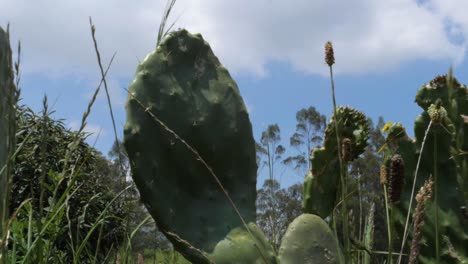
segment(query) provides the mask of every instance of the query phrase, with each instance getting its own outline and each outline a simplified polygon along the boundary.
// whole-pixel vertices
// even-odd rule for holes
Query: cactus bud
[[[395,203],[399,201],[403,187],[404,181],[404,161],[400,155],[396,154],[391,159],[389,169],[388,186],[388,190],[389,200],[391,203]]]
[[[436,102],[436,104],[431,104],[428,109],[427,111],[433,123],[438,124],[442,123],[443,121],[447,116],[447,112],[445,108],[441,105],[441,102],[439,98]]]
[[[325,45],[325,61],[330,67],[334,64],[335,60],[334,56],[334,52],[332,44],[330,41],[327,41]]]

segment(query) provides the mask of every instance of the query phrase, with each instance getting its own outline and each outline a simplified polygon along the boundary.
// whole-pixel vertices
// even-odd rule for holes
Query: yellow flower
[[[383,125],[382,132],[387,132],[393,124],[393,122],[389,121],[391,122],[387,122],[384,126]]]

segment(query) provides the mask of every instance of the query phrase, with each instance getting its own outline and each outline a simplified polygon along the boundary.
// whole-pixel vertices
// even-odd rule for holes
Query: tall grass
[[[0,263],[4,263],[6,258],[9,234],[8,226],[9,220],[9,209],[11,177],[11,173],[14,159],[13,157],[16,146],[16,107],[20,94],[19,85],[15,85],[15,79],[12,60],[12,52],[10,47],[9,28],[8,24],[6,32],[0,31],[0,41],[1,45],[0,50],[0,129],[0,136],[2,140],[0,143]],[[19,43],[18,48],[18,60],[15,65],[17,84],[19,84],[19,68],[21,47]]]
[[[107,211],[117,199],[128,191],[131,186],[125,188],[107,204],[104,210],[100,212],[99,217],[91,225],[87,234],[83,237],[78,236],[74,237],[71,223],[76,220],[70,218],[70,201],[81,187],[77,180],[81,172],[82,166],[89,157],[85,157],[79,162],[72,161],[80,144],[87,120],[103,84],[104,85],[115,137],[119,151],[119,163],[122,165],[121,154],[115,121],[107,85],[106,77],[116,54],[114,53],[105,71],[103,66],[95,35],[95,28],[90,17],[90,26],[99,68],[101,75],[101,79],[84,113],[78,130],[74,133],[74,137],[68,149],[63,158],[63,171],[49,171],[45,159],[46,154],[47,126],[51,113],[47,101],[47,96],[43,99],[42,123],[36,125],[42,132],[42,140],[37,146],[40,151],[43,161],[40,166],[40,179],[39,210],[35,210],[31,199],[27,199],[19,206],[14,214],[10,216],[8,210],[11,176],[11,169],[13,157],[21,151],[21,147],[31,138],[27,134],[17,147],[15,137],[17,102],[20,91],[15,89],[12,68],[8,85],[2,86],[2,98],[8,98],[8,108],[1,108],[2,117],[6,117],[5,122],[1,122],[1,133],[9,134],[6,147],[8,155],[2,160],[0,189],[2,205],[1,209],[0,250],[0,263],[46,263],[52,260],[57,263],[64,263],[65,259],[63,254],[54,250],[52,244],[57,234],[65,232],[69,232],[70,242],[69,247],[73,253],[72,263],[82,263],[83,256],[91,260],[91,263],[97,263],[100,240],[102,236],[102,228],[112,215]],[[151,218],[148,216],[132,230],[127,230],[127,234],[121,248],[116,247],[113,252],[119,252],[120,263],[133,263],[131,242],[136,233]],[[93,233],[99,233],[97,247],[94,252],[89,251],[87,244]],[[173,252],[164,255],[170,256],[165,263],[178,263],[183,258]],[[175,1],[173,0],[168,3],[163,19],[164,26]],[[108,254],[102,261],[107,262],[114,262],[116,259],[115,255]],[[16,83],[19,88],[19,71],[20,59],[17,60],[15,69],[17,74]],[[44,194],[46,188],[54,194],[46,203]],[[158,36],[158,42],[168,33],[163,31]],[[44,183],[46,179],[52,180],[52,185]],[[61,226],[63,219],[68,222],[67,226]],[[59,190],[63,185],[67,186],[63,192]],[[9,66],[11,66],[11,57],[7,57]],[[159,30],[165,29],[163,25]],[[24,253],[19,255],[21,249]],[[99,198],[95,196],[91,200]],[[20,221],[18,217],[25,219]]]
[[[35,212],[30,199],[24,201],[10,218],[8,206],[11,187],[11,178],[13,157],[21,151],[21,147],[29,140],[29,134],[24,138],[24,142],[17,146],[15,141],[17,113],[17,103],[19,96],[19,89],[15,89],[12,75],[5,86],[2,82],[2,98],[6,98],[7,108],[2,108],[2,117],[7,118],[1,124],[1,129],[7,133],[7,154],[6,159],[2,161],[1,180],[1,199],[2,205],[1,210],[2,214],[1,223],[1,253],[0,262],[5,263],[45,263],[51,258],[60,262],[60,255],[54,256],[55,252],[51,251],[51,242],[56,234],[63,232],[66,227],[60,225],[63,218],[70,210],[69,201],[81,186],[74,184],[80,174],[81,167],[88,157],[83,157],[82,163],[69,163],[82,139],[80,135],[86,126],[86,122],[103,81],[99,84],[83,116],[80,128],[75,134],[74,140],[72,141],[63,161],[65,165],[61,173],[48,172],[45,161],[47,121],[50,114],[45,96],[43,106],[41,129],[43,133],[41,143],[37,146],[40,150],[42,156],[40,186],[39,211]],[[87,236],[82,240],[71,246],[75,254],[73,263],[77,263],[91,232],[111,215],[106,215],[108,207],[112,205],[112,201],[101,214],[97,221],[91,228]],[[46,177],[52,179],[53,185],[48,187],[53,191],[53,196],[49,203],[48,209],[44,211],[44,193],[46,186],[44,182]],[[16,75],[16,87],[19,87],[19,71],[20,59],[15,64]],[[26,215],[27,222],[17,221],[19,215]],[[59,193],[59,188],[64,182],[67,187],[64,192]],[[18,255],[21,245],[24,245],[24,255]],[[11,57],[7,57],[11,66]],[[10,247],[6,242],[11,242]],[[20,45],[18,49],[20,56]],[[38,218],[32,216],[37,214]],[[70,228],[70,238],[72,232]],[[27,230],[25,234],[23,230]]]

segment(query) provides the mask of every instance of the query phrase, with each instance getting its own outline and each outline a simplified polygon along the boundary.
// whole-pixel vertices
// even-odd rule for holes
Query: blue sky
[[[468,0],[429,0],[425,1],[399,0],[376,1],[370,0],[341,1],[337,0],[310,1],[306,0],[284,1],[266,0],[250,1],[246,0],[230,1],[205,0],[201,6],[199,0],[179,0],[170,21],[178,18],[176,25],[195,33],[201,33],[236,80],[249,110],[255,136],[257,140],[267,125],[276,123],[280,126],[284,145],[288,147],[290,137],[295,129],[295,113],[301,108],[313,106],[329,117],[332,110],[328,69],[323,60],[323,44],[329,40],[334,43],[336,56],[335,77],[337,104],[355,107],[375,120],[382,115],[386,121],[402,122],[412,135],[413,120],[421,111],[413,101],[417,89],[438,74],[445,74],[452,64],[456,77],[463,83],[468,83],[468,64],[466,57],[468,18],[463,11],[468,9]],[[110,91],[120,137],[125,118],[125,89],[133,78],[138,61],[154,48],[157,31],[165,1],[144,0],[133,3],[124,0],[80,1],[54,1],[0,0],[0,25],[5,26],[9,21],[14,46],[20,38],[22,42],[22,102],[36,110],[40,110],[43,95],[47,94],[57,118],[63,118],[69,127],[77,127],[100,77],[89,28],[88,16],[92,16],[97,29],[96,33],[105,65],[116,50],[117,55],[109,74]],[[95,147],[107,154],[114,138],[105,95],[101,92],[88,122],[88,132],[101,132]],[[302,180],[302,176],[287,168],[281,168],[278,174],[284,187]],[[261,185],[265,176],[263,172],[258,180]]]

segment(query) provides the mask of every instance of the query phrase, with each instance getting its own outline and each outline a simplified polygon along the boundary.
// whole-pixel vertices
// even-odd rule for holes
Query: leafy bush
[[[79,144],[68,161],[71,165],[64,175],[60,173],[64,170],[64,158],[69,147],[77,135],[65,127],[62,121],[50,118],[49,113],[39,116],[30,109],[23,108],[19,117],[18,148],[21,147],[16,159],[14,168],[12,190],[14,194],[11,199],[10,214],[14,213],[23,201],[30,199],[31,203],[18,213],[13,232],[13,239],[17,244],[23,235],[28,232],[28,211],[32,213],[33,223],[33,232],[39,232],[42,222],[65,191],[69,184],[73,184],[66,210],[55,226],[46,232],[51,241],[51,247],[62,257],[62,261],[71,260],[73,255],[73,248],[80,244],[105,208],[116,195],[115,190],[111,189],[109,182],[113,178],[106,174],[113,172],[111,165],[99,152],[85,143],[86,134],[79,135]],[[125,213],[123,200],[119,199],[111,205],[107,212],[108,216],[100,228],[92,233],[86,244],[86,249],[93,253],[99,247],[99,252],[106,252],[114,248],[118,247],[124,236],[124,219]],[[20,255],[23,248],[20,243],[16,253]],[[85,260],[87,255],[83,254],[79,257]],[[71,182],[72,176],[76,178]]]

